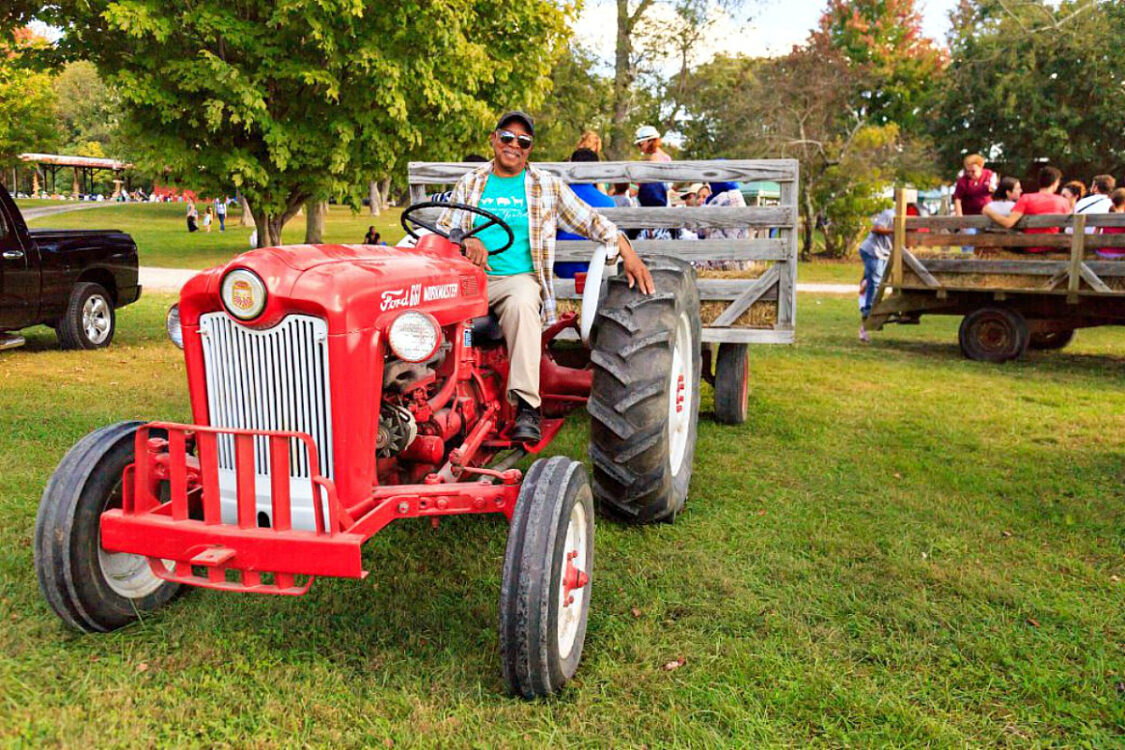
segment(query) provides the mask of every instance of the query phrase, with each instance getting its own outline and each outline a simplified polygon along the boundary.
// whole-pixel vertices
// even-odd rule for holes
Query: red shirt
[[[1061,195],[1038,192],[1023,194],[1012,209],[1012,213],[1020,213],[1025,216],[1052,214],[1070,214],[1070,202]],[[1034,228],[1023,230],[1028,234],[1058,234],[1061,228],[1057,227]],[[1049,251],[1053,248],[1041,247],[1027,247],[1024,252],[1035,253],[1040,253]]]
[[[1099,248],[1095,251],[1099,257],[1110,258],[1116,259],[1125,257],[1125,248],[1117,247],[1115,248]],[[1102,234],[1125,234],[1125,227],[1104,227],[1100,230]]]
[[[991,202],[993,189],[992,182],[995,176],[989,169],[983,169],[980,178],[976,180],[971,180],[966,172],[957,180],[952,199],[961,201],[963,216],[980,215],[984,206]]]

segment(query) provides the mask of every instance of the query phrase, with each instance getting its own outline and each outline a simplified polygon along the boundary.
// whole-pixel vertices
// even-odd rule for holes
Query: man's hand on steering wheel
[[[475,265],[487,271],[491,270],[488,260],[490,253],[478,237],[468,237],[463,242],[463,246],[466,257]]]

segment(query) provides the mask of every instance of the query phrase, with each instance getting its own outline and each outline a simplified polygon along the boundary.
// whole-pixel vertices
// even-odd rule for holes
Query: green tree
[[[943,53],[922,32],[922,17],[913,0],[830,0],[811,39],[812,44],[835,49],[858,73],[853,105],[872,124],[896,123],[905,134],[921,133],[929,121],[945,61]]]
[[[139,150],[133,157],[153,168],[168,167],[172,176],[212,194],[237,189],[250,203],[262,245],[279,243],[281,227],[308,201],[346,193],[354,200],[372,174],[387,174],[410,159],[448,158],[483,143],[483,135],[500,109],[538,105],[548,85],[548,76],[567,33],[567,9],[547,0],[513,3],[496,0],[388,0],[376,3],[359,0],[245,0],[198,0],[188,6],[156,0],[60,0],[54,22],[66,26],[60,49],[64,55],[93,62],[108,84],[120,92],[124,116]]]
[[[79,149],[91,150],[90,144],[97,144],[103,154],[117,157],[122,155],[118,131],[120,120],[119,110],[120,104],[117,92],[106,85],[91,62],[83,60],[67,64],[54,79],[55,111],[61,133],[62,149],[67,152],[79,153]]]
[[[951,58],[934,123],[935,139],[944,163],[955,171],[965,153],[981,152],[1007,174],[1030,175],[1039,161],[1049,160],[1069,175],[1084,179],[1101,172],[1120,174],[1125,170],[1125,74],[1120,51],[1125,48],[1125,3],[1076,0],[1058,3],[1027,0],[998,3],[993,0],[965,1],[954,18],[954,27],[950,37]]]
[[[572,45],[555,65],[551,73],[552,91],[537,113],[535,158],[546,160],[566,160],[582,133],[588,129],[605,135],[608,131],[612,93],[612,81],[596,72],[597,64],[592,53]]]
[[[50,150],[55,147],[58,136],[53,110],[55,100],[50,77],[47,73],[33,71],[26,67],[24,57],[46,42],[22,28],[11,37],[12,41],[6,44],[0,43],[0,166],[10,166],[18,162],[17,155],[22,152]]]

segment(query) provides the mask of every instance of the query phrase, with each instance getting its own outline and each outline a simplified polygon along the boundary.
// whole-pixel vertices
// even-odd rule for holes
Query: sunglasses
[[[498,140],[505,145],[510,145],[514,142],[518,143],[519,148],[526,150],[530,149],[533,143],[532,137],[527,135],[519,135],[507,130],[498,131]]]

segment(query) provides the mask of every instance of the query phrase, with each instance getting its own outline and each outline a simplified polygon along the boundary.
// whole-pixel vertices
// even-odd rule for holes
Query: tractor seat
[[[491,348],[504,343],[504,336],[497,316],[490,310],[488,315],[472,319],[471,324],[472,343],[474,347]]]

